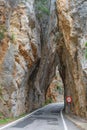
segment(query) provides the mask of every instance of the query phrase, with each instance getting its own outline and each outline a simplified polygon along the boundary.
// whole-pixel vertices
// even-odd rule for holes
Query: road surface
[[[65,118],[63,114],[62,115],[63,104],[54,103],[49,105],[48,105],[39,110],[33,114],[29,117],[28,117],[21,121],[15,124],[14,125],[4,129],[2,130],[82,130],[76,127],[78,126],[75,126],[72,122]]]

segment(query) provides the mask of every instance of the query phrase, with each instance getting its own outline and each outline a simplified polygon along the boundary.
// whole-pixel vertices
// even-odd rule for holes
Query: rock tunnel
[[[46,94],[50,84],[55,76],[56,68],[58,65],[58,70],[60,74],[64,87],[64,94],[65,112],[67,112],[67,108],[68,106],[66,102],[66,96],[72,96],[72,103],[70,109],[71,113],[81,116],[85,117],[87,112],[87,98],[86,93],[87,85],[86,76],[87,78],[86,71],[86,60],[84,55],[84,51],[86,48],[85,44],[87,41],[87,28],[85,28],[86,24],[87,17],[87,10],[86,6],[87,4],[86,0],[80,0],[76,2],[67,0],[41,0],[29,0],[21,2],[15,9],[11,10],[11,5],[9,2],[9,9],[5,4],[4,0],[0,0],[0,9],[1,13],[0,17],[1,21],[0,30],[0,107],[0,113],[6,116],[18,116],[24,113],[29,112],[38,108],[42,106],[45,102],[46,98]],[[9,29],[9,35],[5,29],[6,19],[8,21],[7,17],[10,10],[12,11],[11,13]]]

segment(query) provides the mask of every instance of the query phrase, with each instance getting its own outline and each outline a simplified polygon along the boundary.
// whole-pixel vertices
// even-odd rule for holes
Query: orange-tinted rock
[[[34,65],[37,64],[38,60],[40,57],[40,51],[38,51],[40,47],[39,45],[40,43],[40,36],[39,25],[36,19],[33,3],[31,0],[30,3],[31,3],[28,8],[22,3],[18,4],[18,6],[14,9],[13,9],[10,21],[10,25],[9,32],[7,32],[6,28],[6,24],[5,24],[7,16],[10,10],[6,7],[5,9],[5,4],[3,0],[1,0],[0,3],[0,39],[1,37],[0,46],[0,84],[1,90],[2,95],[0,95],[0,113],[3,113],[3,115],[8,116],[17,116],[22,114],[25,113],[28,108],[27,109],[27,105],[28,101],[26,100],[27,98],[29,87],[28,83],[29,77],[31,70],[33,70]],[[34,27],[32,29],[29,24],[31,21],[29,20],[29,16],[34,22],[35,26],[31,25]],[[29,9],[30,9],[30,13],[27,13]],[[37,36],[38,34],[38,38],[37,40]],[[7,101],[6,99],[7,96]],[[34,45],[33,43],[34,41]]]
[[[58,54],[60,63],[59,67],[61,76],[64,83],[65,89],[65,97],[68,96],[72,96],[73,101],[71,107],[71,111],[72,113],[72,109],[74,114],[82,116],[86,116],[86,98],[85,87],[86,85],[84,81],[85,77],[83,73],[84,68],[83,67],[83,63],[84,61],[86,65],[86,62],[84,60],[83,46],[85,46],[85,42],[87,41],[86,37],[87,31],[86,25],[87,17],[87,7],[86,9],[87,2],[86,0],[82,1],[82,0],[77,1],[71,0],[73,1],[65,0],[57,0],[58,19],[59,21],[60,37],[58,43]],[[65,107],[66,109],[67,112],[68,107],[67,103]]]

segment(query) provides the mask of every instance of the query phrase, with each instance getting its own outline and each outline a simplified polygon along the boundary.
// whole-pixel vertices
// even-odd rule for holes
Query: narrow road
[[[80,130],[80,129],[76,127],[78,126],[75,126],[72,122],[65,118],[63,114],[62,115],[63,104],[62,104],[55,103],[48,105],[39,110],[33,114],[29,117],[26,118],[22,121],[21,121],[18,123],[10,127],[3,129],[4,130]]]

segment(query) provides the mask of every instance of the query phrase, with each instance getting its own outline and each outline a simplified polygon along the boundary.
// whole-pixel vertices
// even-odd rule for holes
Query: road
[[[81,130],[78,128],[62,114],[63,104],[53,103],[54,104],[50,104],[37,111],[33,114],[21,121],[15,124],[14,125],[4,129],[2,130]]]

